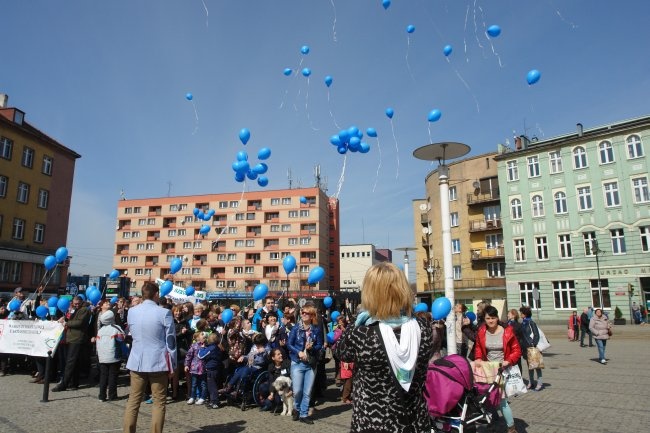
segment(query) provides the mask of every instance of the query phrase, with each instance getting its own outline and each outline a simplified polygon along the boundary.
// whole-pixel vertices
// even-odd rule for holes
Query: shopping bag
[[[551,346],[548,340],[543,332],[539,326],[537,326],[539,337],[539,341],[536,347],[540,352],[544,352],[546,350]]]
[[[542,353],[535,347],[527,347],[527,361],[529,370],[538,369],[543,369],[544,365]]]
[[[505,392],[508,397],[517,396],[523,394],[527,392],[526,386],[523,380],[520,369],[517,365],[511,365],[505,369],[503,373],[505,381]]]
[[[568,340],[571,341],[575,339],[575,333],[574,329],[568,329],[567,336]]]
[[[496,380],[499,373],[499,368],[500,362],[496,361],[483,361],[480,367],[476,366],[476,362],[471,362],[472,371],[474,376],[474,382],[479,383],[486,383],[490,384]]]

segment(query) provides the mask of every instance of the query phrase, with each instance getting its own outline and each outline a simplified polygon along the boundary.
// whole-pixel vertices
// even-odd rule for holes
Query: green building
[[[529,140],[524,136],[515,138],[515,149],[501,148],[497,158],[506,264],[506,289],[509,308],[517,308],[523,304],[530,305],[541,321],[564,323],[574,309],[580,311],[586,306],[602,307],[613,318],[617,306],[629,322],[632,302],[645,305],[650,299],[650,194],[648,184],[650,129],[650,115],[589,129],[577,124],[577,132],[542,141]]]

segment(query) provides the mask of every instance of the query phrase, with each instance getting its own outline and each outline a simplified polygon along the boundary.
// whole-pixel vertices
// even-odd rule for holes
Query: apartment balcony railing
[[[467,193],[467,204],[470,205],[480,204],[489,202],[500,201],[500,194],[498,189],[496,189],[488,192],[475,194],[471,193]]]
[[[503,246],[498,246],[494,248],[472,249],[471,252],[471,260],[474,261],[490,260],[498,258],[505,258],[504,250]]]
[[[469,228],[469,232],[476,232],[494,230],[500,230],[502,227],[502,222],[500,218],[496,219],[492,219],[488,220],[482,218],[476,220],[470,221]]]
[[[493,277],[495,278],[472,279],[464,279],[454,280],[454,289],[471,289],[494,288],[505,288],[506,282],[505,277]],[[436,287],[436,290],[440,289],[444,290],[444,288]]]
[[[309,263],[316,262],[317,259],[313,258],[305,257],[301,257],[300,259],[300,263]]]

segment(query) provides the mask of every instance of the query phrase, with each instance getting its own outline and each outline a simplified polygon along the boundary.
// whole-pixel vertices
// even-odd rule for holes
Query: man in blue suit
[[[145,282],[142,287],[142,296],[144,300],[140,305],[129,310],[128,323],[128,329],[133,339],[132,345],[126,367],[130,372],[130,391],[123,422],[123,433],[135,433],[136,429],[139,410],[147,384],[151,385],[152,396],[154,401],[152,410],[151,433],[162,433],[164,424],[166,395],[168,383],[168,379],[176,369],[176,343],[174,323],[171,311],[158,306],[159,292],[158,286],[152,282]]]

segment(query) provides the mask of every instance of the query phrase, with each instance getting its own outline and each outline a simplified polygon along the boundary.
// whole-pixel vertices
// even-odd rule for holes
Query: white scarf
[[[381,333],[392,370],[404,390],[408,393],[413,377],[420,345],[421,331],[419,324],[414,318],[401,325],[400,341],[398,341],[392,327],[383,323],[379,322],[379,329]]]

